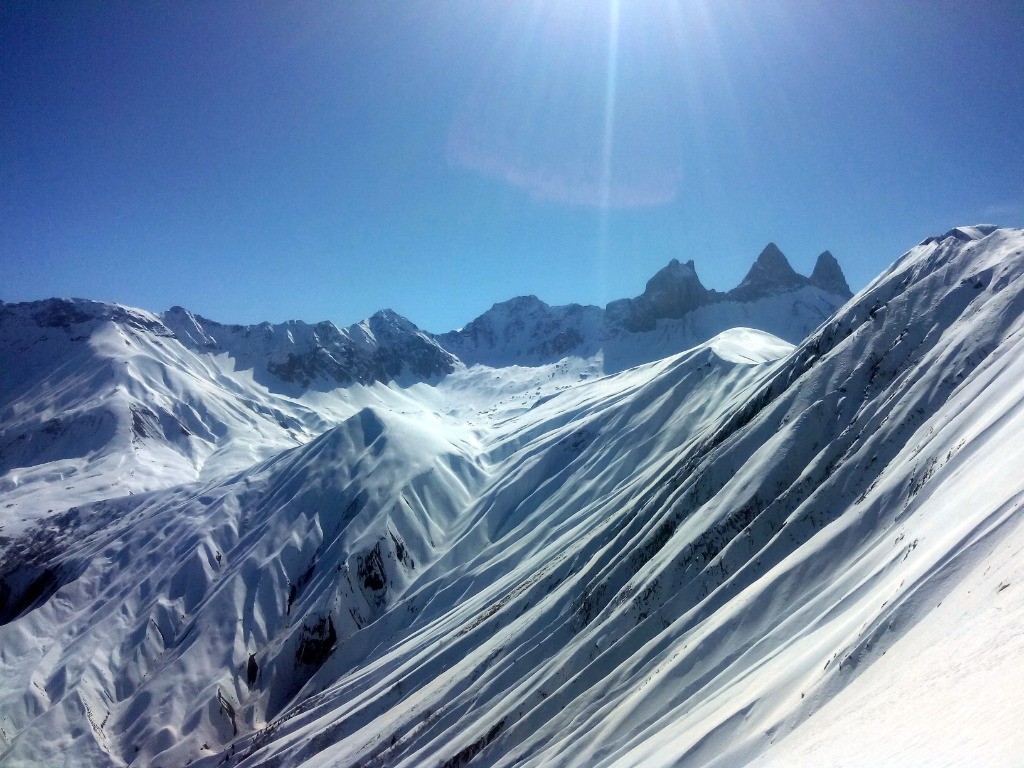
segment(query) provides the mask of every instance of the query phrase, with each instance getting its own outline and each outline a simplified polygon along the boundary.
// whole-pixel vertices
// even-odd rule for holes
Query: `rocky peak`
[[[780,249],[773,243],[769,243],[759,255],[743,280],[738,287],[728,292],[728,297],[733,300],[742,301],[749,301],[795,289],[807,284],[807,279],[796,273]]]
[[[675,280],[697,279],[695,268],[695,264],[692,259],[682,264],[678,259],[672,258],[668,264],[656,273],[648,282],[648,286],[654,282],[674,279]]]
[[[819,255],[810,278],[811,284],[831,293],[848,298],[853,296],[839,264],[832,254],[827,250]]]
[[[392,335],[418,334],[420,329],[408,319],[389,308],[378,311],[365,321],[374,334],[382,333]]]
[[[497,303],[493,305],[487,314],[498,314],[511,315],[544,311],[550,308],[548,304],[534,295],[516,296],[506,301]]]
[[[708,291],[699,280],[692,259],[684,264],[673,258],[667,266],[658,271],[648,282],[640,299],[653,318],[679,318],[707,302]]]
[[[677,259],[673,258],[648,281],[645,292],[648,293],[660,286],[693,281],[700,282],[695,270],[695,265],[693,260],[682,263]]]

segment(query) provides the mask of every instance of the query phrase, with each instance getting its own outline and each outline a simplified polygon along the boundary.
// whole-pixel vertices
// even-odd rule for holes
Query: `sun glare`
[[[488,175],[521,188],[537,198],[604,209],[633,208],[664,204],[674,199],[680,182],[679,128],[681,91],[678,59],[671,33],[675,2],[624,4],[617,0],[596,3],[562,2],[534,3],[495,45],[491,60],[453,122],[448,144],[448,157],[454,164]]]

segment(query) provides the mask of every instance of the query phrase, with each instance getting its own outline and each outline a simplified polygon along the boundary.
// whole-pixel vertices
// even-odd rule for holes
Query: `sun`
[[[619,0],[585,3],[564,1],[531,3],[510,22],[505,35],[495,43],[491,58],[457,112],[449,133],[447,153],[452,163],[519,187],[538,200],[606,209],[660,206],[674,201],[682,175],[680,121],[685,120],[678,53],[679,6],[674,2],[623,3]]]

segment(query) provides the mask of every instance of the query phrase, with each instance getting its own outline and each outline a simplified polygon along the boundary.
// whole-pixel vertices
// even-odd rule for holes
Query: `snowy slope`
[[[542,478],[573,458],[584,421],[612,419],[613,403],[629,404],[636,431],[651,407],[652,371],[676,370],[686,381],[669,387],[669,403],[689,402],[690,417],[634,450],[659,460],[667,438],[682,433],[720,389],[738,387],[758,369],[750,364],[788,352],[789,346],[758,332],[742,331],[687,355],[564,392],[489,430],[486,442],[467,422],[422,411],[412,414],[367,407],[319,438],[219,484],[193,486],[84,507],[39,530],[35,545],[17,553],[24,563],[16,578],[5,578],[13,597],[50,598],[0,630],[0,648],[24,650],[23,654],[3,652],[3,679],[23,681],[14,700],[3,701],[4,731],[20,733],[11,758],[40,762],[54,747],[42,733],[67,734],[56,746],[97,760],[158,760],[178,763],[198,754],[203,743],[221,743],[274,717],[315,672],[334,643],[361,644],[382,621],[406,622],[417,617],[402,601],[407,590],[435,571],[450,573],[485,544],[486,530],[511,524],[513,503],[531,477]],[[84,705],[108,718],[107,724],[71,737]],[[97,673],[67,682],[67,667],[81,669],[76,648],[91,658]],[[52,670],[60,682],[33,689],[32,680],[49,668],[46,659],[68,657]],[[160,718],[140,709],[138,701],[155,701]],[[26,712],[17,707],[25,689],[35,691]],[[51,637],[52,646],[34,647],[26,638]],[[249,686],[249,653],[257,665],[256,679]],[[236,723],[220,711],[230,700]],[[67,616],[67,605],[81,606],[85,612]],[[100,619],[109,614],[125,617],[115,624]]]
[[[600,378],[598,361],[576,358],[533,367],[459,367],[439,382],[361,387],[293,396],[260,388],[261,396],[284,398],[297,415],[331,405],[330,418],[300,423],[317,437],[234,468],[119,498],[103,497],[24,524],[29,530],[4,542],[0,570],[0,760],[6,765],[536,765],[1011,765],[1024,748],[1015,726],[1024,715],[1021,643],[1024,458],[1017,443],[1024,421],[1024,230],[956,229],[913,249],[796,348],[759,330],[733,329],[673,356]]]
[[[582,765],[743,764],[766,750],[783,766],[799,756],[815,765],[815,743],[799,735],[844,728],[824,705],[842,698],[886,652],[910,656],[949,632],[941,623],[922,621],[955,585],[957,574],[999,564],[1008,581],[986,584],[986,600],[998,598],[1019,617],[1007,554],[1019,551],[1024,478],[1015,437],[1024,425],[1022,367],[1024,232],[982,232],[976,240],[948,237],[914,250],[788,358],[731,387],[719,379],[712,388],[722,409],[698,412],[648,391],[607,422],[559,405],[550,416],[575,430],[543,449],[518,442],[505,475],[526,480],[510,508],[500,503],[511,491],[483,495],[475,508],[482,517],[470,560],[434,571],[407,603],[420,618],[410,621],[397,610],[380,621],[370,639],[340,645],[298,705],[244,745],[242,764],[381,765],[459,764]],[[883,758],[901,764],[938,758],[957,765],[1020,754],[1014,722],[1024,713],[1015,691],[1022,663],[1012,647],[988,654],[989,676],[1008,681],[994,690],[969,690],[967,728],[998,710],[1001,718],[980,739],[939,740],[948,754],[891,738]],[[673,451],[634,452],[629,424],[680,424]],[[855,705],[911,697],[920,682],[910,669],[898,691],[883,677],[863,678]],[[992,647],[1014,625],[1012,619],[994,625],[964,628],[946,648]],[[937,728],[911,709],[901,708],[888,733]],[[647,386],[686,387],[686,374],[669,365]],[[560,434],[552,424],[536,433],[540,412],[521,427],[526,438]],[[528,472],[539,462],[554,462],[532,479]],[[795,727],[792,753],[781,738]]]
[[[765,296],[741,302],[702,288],[692,265],[673,262],[652,278],[643,296],[617,303],[641,319],[642,328],[628,329],[596,307],[550,307],[531,296],[502,303],[461,331],[434,338],[389,309],[347,328],[294,321],[279,324],[225,325],[176,307],[162,314],[91,301],[57,299],[13,305],[0,303],[0,505],[7,511],[0,535],[12,536],[40,517],[60,513],[78,504],[229,475],[282,450],[303,444],[367,404],[400,409],[408,398],[485,421],[498,413],[527,408],[540,397],[606,371],[617,371],[689,349],[730,328],[746,326],[768,329],[790,340],[800,340],[821,322],[848,291],[839,265],[824,253],[810,279],[797,275],[773,245],[756,262],[741,287]],[[440,342],[465,355],[469,368]]]
[[[176,308],[162,318],[140,310],[81,300],[52,300],[0,306],[0,502],[6,511],[0,535],[9,535],[32,519],[79,504],[230,474],[292,446],[303,444],[367,403],[400,403],[405,395],[384,385],[390,374],[402,375],[404,360],[414,361],[425,346],[450,370],[454,360],[405,320],[383,312],[343,333],[329,324],[244,327],[215,325]],[[319,382],[338,372],[322,361],[351,347],[360,352],[349,356],[345,383],[364,382],[344,389],[325,396],[314,387],[303,389],[280,375],[298,369]],[[390,362],[409,348],[413,350],[397,364]],[[296,358],[307,362],[288,366]],[[307,360],[321,360],[319,368]]]

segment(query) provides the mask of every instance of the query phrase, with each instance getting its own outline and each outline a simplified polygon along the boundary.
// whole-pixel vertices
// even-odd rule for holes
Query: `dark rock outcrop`
[[[164,321],[185,346],[204,352],[224,351],[235,359],[239,369],[252,369],[257,380],[273,388],[274,380],[306,389],[327,389],[359,383],[389,382],[404,377],[422,380],[437,378],[454,370],[458,359],[411,322],[389,309],[379,311],[370,318],[346,328],[339,328],[330,322],[310,324],[295,320],[279,324],[262,323],[254,326],[224,325],[176,307],[164,314]]]
[[[658,319],[669,318],[679,319],[698,308],[715,300],[715,294],[704,287],[698,277],[692,260],[684,264],[673,258],[667,266],[658,271],[647,283],[643,294],[633,299],[622,299],[610,303],[606,309],[605,323],[612,328],[620,328],[633,333],[654,330]]]
[[[847,297],[852,297],[852,292],[837,261],[831,253],[826,250],[818,256],[810,278],[810,283],[815,286],[834,294]]]
[[[745,302],[752,301],[781,293],[798,289],[810,283],[809,279],[800,275],[792,268],[784,255],[774,243],[769,243],[759,255],[745,277],[738,286],[725,294],[729,300]]]

